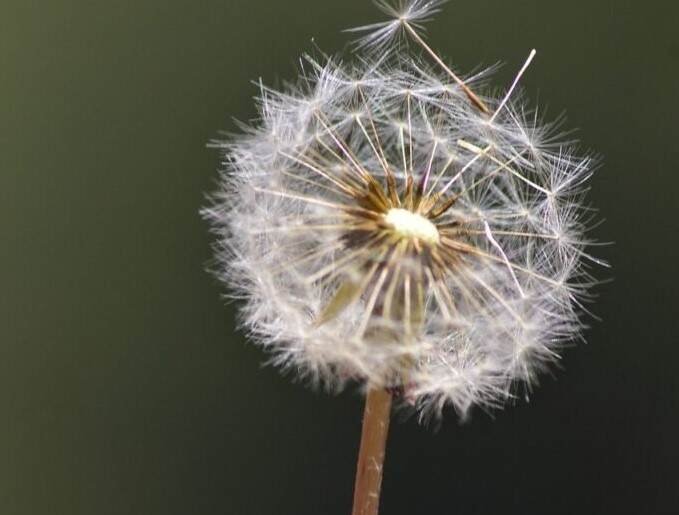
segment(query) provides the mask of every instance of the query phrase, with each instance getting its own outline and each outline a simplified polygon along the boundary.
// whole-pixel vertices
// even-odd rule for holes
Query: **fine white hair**
[[[441,1],[410,0],[394,6],[382,1],[377,4],[393,19],[359,29],[365,33],[350,64],[305,56],[299,81],[280,92],[260,84],[259,117],[240,134],[216,143],[225,153],[219,188],[203,212],[217,234],[215,273],[230,286],[231,295],[242,300],[241,320],[251,337],[270,352],[272,362],[315,384],[339,390],[348,383],[393,388],[425,418],[438,417],[448,404],[464,417],[472,406],[497,407],[516,396],[517,385],[528,389],[548,364],[558,359],[562,346],[582,336],[581,306],[593,281],[587,264],[599,262],[588,254],[586,230],[592,212],[581,205],[596,160],[579,150],[573,140],[563,141],[562,119],[549,123],[514,90],[534,51],[504,96],[484,96],[489,72],[464,79],[457,76],[419,39],[415,39],[424,53],[393,46],[398,33],[417,34],[418,25],[439,9]],[[374,49],[392,49],[377,58]]]

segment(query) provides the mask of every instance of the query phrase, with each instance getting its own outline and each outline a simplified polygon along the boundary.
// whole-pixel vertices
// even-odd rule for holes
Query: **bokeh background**
[[[232,118],[247,119],[254,115],[252,78],[274,85],[295,76],[297,56],[317,44],[330,53],[344,48],[348,37],[340,31],[381,17],[366,0],[48,1],[2,0],[0,12],[0,509],[2,515],[209,514],[349,514],[362,405],[355,391],[335,397],[311,391],[261,364],[265,356],[234,329],[234,308],[220,300],[221,287],[204,270],[211,238],[197,212],[215,181],[218,156],[205,145],[220,129],[234,130]],[[507,63],[497,76],[498,85],[507,85],[533,46],[540,52],[522,83],[555,116],[565,108],[581,139],[604,156],[604,166],[593,179],[590,199],[606,220],[594,234],[616,244],[596,251],[614,265],[593,309],[604,321],[592,321],[587,344],[574,347],[530,399],[491,417],[479,411],[462,426],[451,412],[438,431],[420,427],[413,419],[392,424],[382,503],[384,514],[500,514],[678,513],[679,507],[679,323],[678,156],[679,68],[678,3],[666,1],[590,0],[553,1],[455,0],[429,27],[430,41],[462,71],[501,60]]]

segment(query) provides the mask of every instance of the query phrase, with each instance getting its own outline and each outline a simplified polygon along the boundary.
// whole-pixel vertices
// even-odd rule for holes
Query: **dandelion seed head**
[[[534,52],[501,98],[487,95],[488,70],[466,78],[459,77],[419,39],[421,53],[397,44],[396,33],[416,34],[420,24],[438,10],[442,1],[411,0],[397,4],[377,3],[393,20],[359,29],[365,34],[349,63],[304,55],[300,81],[279,91],[260,84],[257,119],[244,127],[241,135],[216,143],[225,154],[219,188],[203,212],[217,236],[215,272],[230,288],[231,295],[242,300],[241,320],[251,337],[270,352],[271,362],[313,383],[339,390],[348,384],[401,389],[404,402],[417,408],[423,418],[438,417],[447,405],[464,417],[472,407],[497,408],[514,398],[518,387],[529,389],[567,343],[581,336],[580,314],[593,281],[588,264],[598,262],[587,253],[589,212],[581,206],[596,161],[578,150],[572,138],[561,129],[563,119],[546,123],[536,109],[530,107],[515,88]],[[377,57],[374,50],[387,47],[391,50]]]

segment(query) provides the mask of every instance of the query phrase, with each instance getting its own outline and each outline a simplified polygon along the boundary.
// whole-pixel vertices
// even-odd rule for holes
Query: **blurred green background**
[[[198,211],[216,179],[217,155],[204,145],[219,129],[234,130],[232,118],[247,119],[254,115],[252,78],[272,84],[294,77],[297,57],[315,43],[331,53],[344,47],[348,38],[340,30],[379,19],[379,13],[365,0],[69,1],[4,0],[0,5],[0,448],[0,512],[4,514],[349,514],[362,405],[355,392],[334,397],[312,392],[260,364],[265,356],[234,329],[234,308],[220,300],[221,287],[202,269],[210,256],[210,237]],[[570,127],[580,127],[579,137],[605,157],[589,198],[607,221],[594,233],[616,244],[598,252],[613,263],[613,282],[600,287],[589,343],[567,351],[563,369],[545,377],[530,401],[490,416],[477,411],[469,424],[459,425],[452,412],[438,432],[418,426],[412,419],[392,425],[382,502],[384,514],[676,513],[679,502],[679,373],[679,280],[677,129],[679,61],[678,3],[663,1],[574,0],[569,2],[478,0],[451,2],[429,27],[430,41],[462,71],[501,60],[508,63],[497,76],[498,85],[507,85],[533,46],[540,53],[522,82],[531,96],[548,105],[553,117],[566,108]]]

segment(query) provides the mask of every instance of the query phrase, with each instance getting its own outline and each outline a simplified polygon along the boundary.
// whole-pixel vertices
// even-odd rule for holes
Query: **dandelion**
[[[362,32],[351,62],[304,56],[299,81],[279,92],[260,83],[259,118],[240,135],[218,143],[225,155],[220,188],[204,212],[218,236],[216,272],[243,301],[242,322],[254,340],[270,352],[272,362],[300,377],[334,390],[358,383],[367,394],[353,513],[376,514],[385,444],[392,398],[418,412],[421,420],[438,419],[447,405],[465,418],[473,406],[496,408],[516,397],[520,387],[527,393],[541,371],[558,357],[563,345],[581,336],[580,310],[593,280],[589,274],[586,229],[588,212],[581,204],[595,160],[578,152],[572,141],[562,141],[561,120],[546,124],[536,109],[528,108],[515,88],[536,53],[532,51],[504,96],[483,96],[489,70],[462,79],[422,39],[421,24],[440,8],[441,1],[410,0],[395,6],[382,1],[376,2],[391,20],[351,30]]]

